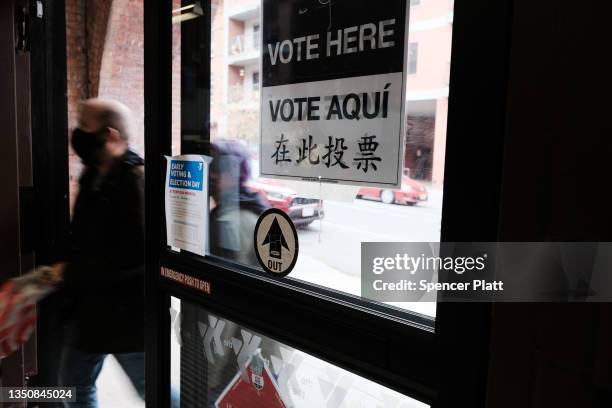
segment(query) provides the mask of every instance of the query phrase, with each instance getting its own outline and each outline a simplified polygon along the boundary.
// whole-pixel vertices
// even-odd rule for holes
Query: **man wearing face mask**
[[[97,400],[95,383],[106,355],[113,354],[121,365],[139,394],[144,397],[144,160],[127,147],[133,132],[132,116],[127,107],[115,101],[92,99],[83,103],[77,128],[73,132],[71,141],[73,149],[80,157],[85,167],[80,180],[79,193],[75,203],[71,225],[71,248],[69,261],[53,265],[53,274],[64,286],[74,299],[70,340],[63,353],[60,371],[61,386],[76,387],[76,403],[66,406],[97,407]]]

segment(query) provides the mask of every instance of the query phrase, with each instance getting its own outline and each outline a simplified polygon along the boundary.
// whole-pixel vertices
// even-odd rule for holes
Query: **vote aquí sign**
[[[396,187],[401,184],[404,144],[404,117],[407,20],[407,0],[387,0],[380,2],[361,0],[292,0],[284,1],[262,0],[262,59],[260,172],[263,177],[321,181],[348,184],[363,184]]]

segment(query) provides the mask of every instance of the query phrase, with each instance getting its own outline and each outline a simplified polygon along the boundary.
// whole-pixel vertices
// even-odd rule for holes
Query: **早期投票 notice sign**
[[[387,0],[378,3],[364,0],[291,0],[283,2],[263,0],[261,118],[261,175],[265,177],[288,178],[350,184],[400,186],[403,161],[407,0]]]
[[[193,155],[167,157],[167,165],[165,189],[165,207],[167,238],[167,245],[205,256],[208,226],[208,168],[209,158],[205,156]]]

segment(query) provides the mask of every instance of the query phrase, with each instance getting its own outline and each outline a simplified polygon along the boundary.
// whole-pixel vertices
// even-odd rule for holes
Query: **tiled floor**
[[[142,408],[146,405],[139,397],[137,393],[131,384],[129,379],[114,357],[111,355],[106,358],[101,372],[97,382],[99,406],[102,408]]]

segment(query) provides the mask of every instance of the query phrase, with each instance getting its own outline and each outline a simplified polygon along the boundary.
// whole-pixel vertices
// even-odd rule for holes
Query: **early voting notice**
[[[167,240],[167,245],[205,256],[207,240],[208,222],[208,165],[211,159],[206,156],[192,155],[184,155],[180,156],[166,157],[167,161],[165,192],[165,205]]]
[[[406,68],[407,0],[384,0],[384,8],[369,0],[290,0],[286,1],[262,0],[262,63],[260,172],[263,177],[400,187],[404,147],[404,117]]]

